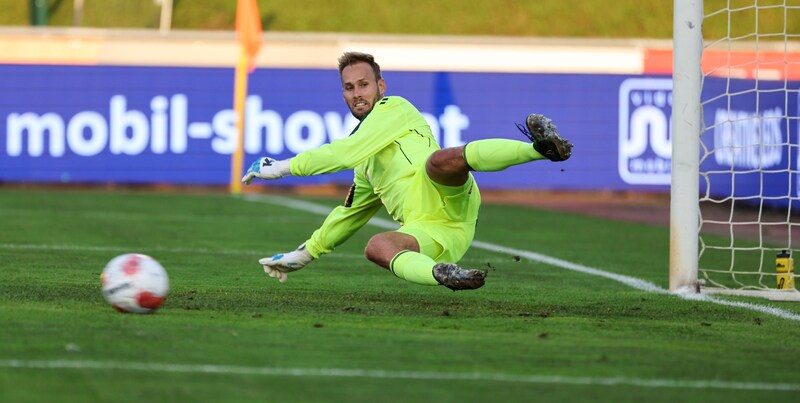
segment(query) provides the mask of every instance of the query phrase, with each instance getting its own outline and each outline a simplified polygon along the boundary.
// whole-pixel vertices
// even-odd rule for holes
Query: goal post
[[[698,275],[699,185],[699,140],[702,127],[702,109],[700,100],[702,84],[701,60],[703,49],[702,24],[703,16],[703,0],[674,0],[673,37],[674,48],[673,57],[673,79],[672,148],[670,206],[670,291],[696,290]]]
[[[764,297],[777,300],[800,300],[800,292],[796,291],[792,256],[800,240],[800,218],[793,211],[800,211],[800,0],[673,0],[673,74],[670,247],[670,290],[674,292],[702,292]]]

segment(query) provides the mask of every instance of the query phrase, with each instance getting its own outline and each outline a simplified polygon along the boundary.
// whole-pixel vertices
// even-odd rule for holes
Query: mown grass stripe
[[[616,386],[631,386],[649,388],[727,389],[732,390],[791,391],[800,391],[800,384],[792,383],[738,382],[737,381],[654,379],[618,377],[574,377],[550,375],[525,375],[500,373],[470,372],[400,371],[373,369],[309,368],[256,367],[217,365],[209,364],[179,364],[101,361],[57,360],[0,360],[0,368],[25,369],[55,369],[131,371],[233,375],[307,377],[362,378],[401,380],[411,380],[478,381],[511,383]]]

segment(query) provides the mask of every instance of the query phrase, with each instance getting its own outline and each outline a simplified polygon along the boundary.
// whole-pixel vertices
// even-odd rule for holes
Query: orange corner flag
[[[238,0],[236,14],[236,28],[238,40],[248,57],[248,68],[251,73],[255,67],[255,57],[258,52],[262,42],[262,30],[260,17],[257,0]]]

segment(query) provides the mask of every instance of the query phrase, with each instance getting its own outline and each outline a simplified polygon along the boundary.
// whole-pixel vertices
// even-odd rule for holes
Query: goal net
[[[775,299],[800,300],[800,294],[794,288],[793,268],[789,263],[794,250],[800,250],[800,220],[795,212],[800,212],[800,121],[800,0],[676,0],[675,5],[674,81],[676,98],[682,96],[689,108],[689,116],[699,123],[690,128],[680,126],[680,113],[674,111],[673,156],[673,187],[681,180],[699,189],[699,200],[695,192],[692,209],[672,200],[672,216],[684,215],[683,220],[694,219],[697,235],[693,236],[685,230],[676,230],[677,217],[672,220],[673,238],[678,234],[682,239],[674,242],[690,242],[696,244],[684,246],[684,252],[696,249],[696,267],[671,261],[671,290],[689,287],[700,291],[759,296]],[[680,25],[692,25],[691,18],[697,18],[702,29],[684,36],[701,35],[694,44],[679,36]],[[695,168],[688,171],[679,165],[687,153],[700,156]],[[678,8],[698,1],[701,17],[683,13]],[[699,83],[680,74],[699,67]],[[698,149],[682,148],[681,142],[699,140]],[[684,67],[678,63],[693,63],[699,53],[699,64]],[[695,52],[688,59],[679,57],[684,52]],[[678,246],[673,244],[671,254],[675,257]],[[696,175],[696,180],[686,182],[687,177]],[[686,85],[682,94],[677,85]]]

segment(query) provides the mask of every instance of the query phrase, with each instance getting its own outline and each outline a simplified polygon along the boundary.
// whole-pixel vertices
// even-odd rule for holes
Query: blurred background
[[[258,0],[264,31],[455,35],[485,35],[531,37],[572,37],[671,38],[671,25],[672,3],[654,0],[619,0],[613,8],[599,0],[565,2],[556,0],[519,0],[473,1],[444,0],[433,2],[412,0],[390,5],[373,1],[331,0],[290,1],[286,0]],[[0,0],[0,24],[6,26],[28,26],[118,28],[136,28],[159,29],[162,24],[162,10],[172,15],[167,24],[176,30],[234,30],[236,1],[230,0]]]
[[[258,0],[263,42],[248,80],[248,95],[245,105],[244,162],[264,155],[285,158],[348,134],[356,123],[342,103],[335,60],[345,50],[371,52],[383,67],[390,95],[403,95],[422,111],[444,148],[487,137],[522,138],[513,125],[530,113],[545,113],[575,145],[573,158],[561,164],[527,164],[500,173],[478,174],[483,189],[667,194],[669,189],[671,157],[672,2],[653,0],[619,0],[611,7],[602,0],[407,1],[389,5],[383,2]],[[235,31],[236,0],[0,0],[0,183],[159,184],[225,186],[231,181],[231,156],[235,149],[234,70],[239,52]],[[787,41],[759,31],[763,26],[781,26],[785,32],[800,33],[800,18],[787,18],[783,9],[745,7],[705,19],[703,33],[709,42],[719,38],[746,57],[786,51]],[[737,112],[769,111],[787,120],[797,115],[797,99],[766,91],[762,96],[734,102]],[[757,82],[795,85],[798,77],[778,66],[740,64],[735,85],[747,87]],[[271,186],[349,184],[349,172],[313,178],[291,178]],[[726,53],[715,54],[711,48],[702,68],[709,72],[730,61]],[[728,0],[706,1],[706,9],[728,8]],[[730,41],[749,32],[766,35],[759,40]],[[729,81],[710,74],[707,85],[728,85]],[[718,105],[709,104],[705,116],[717,116]],[[777,131],[794,131],[791,124],[777,124]],[[778,156],[777,166],[792,164],[788,157]],[[730,192],[730,182],[720,181],[720,192]],[[762,187],[760,178],[739,187]],[[726,161],[709,160],[705,162],[726,169]]]
[[[618,0],[612,8],[602,0],[583,0],[567,2],[556,0],[500,0],[492,1],[470,0],[442,0],[434,2],[411,0],[389,6],[383,3],[348,0],[311,0],[302,2],[286,0],[258,0],[261,22],[265,31],[295,32],[328,32],[351,33],[535,37],[628,38],[672,39],[673,2],[654,0]],[[0,26],[28,26],[159,29],[230,31],[234,29],[236,1],[230,0],[0,0]],[[765,27],[786,25],[786,32],[797,34],[800,20],[789,17],[784,25],[784,9],[768,9],[770,5],[784,4],[783,0],[762,0],[757,3],[763,7],[759,10],[748,6],[756,4],[753,0],[706,0],[705,9],[711,11],[725,8],[740,9],[731,15],[731,25],[725,17],[704,21],[703,31],[706,38],[721,38],[731,30],[733,36],[753,32],[756,24]]]

